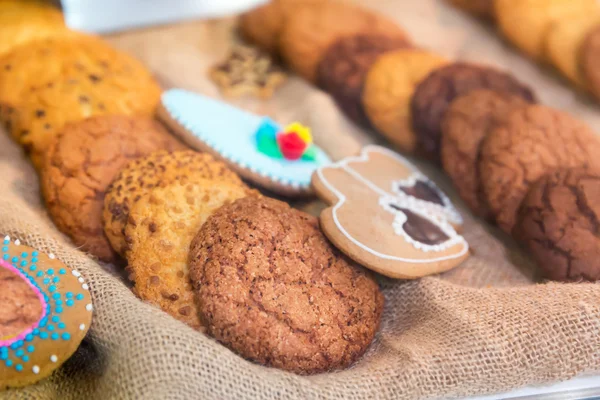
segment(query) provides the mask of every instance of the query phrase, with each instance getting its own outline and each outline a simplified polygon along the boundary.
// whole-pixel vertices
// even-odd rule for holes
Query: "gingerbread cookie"
[[[319,168],[313,176],[313,185],[318,196],[331,206],[321,213],[320,220],[323,231],[332,242],[347,255],[359,263],[379,273],[393,278],[412,279],[445,271],[459,265],[468,255],[468,243],[459,235],[451,224],[460,225],[462,220],[452,204],[439,188],[406,160],[390,150],[376,146],[366,146],[359,157],[350,157],[330,166]]]
[[[148,194],[132,205],[125,231],[125,235],[128,247],[126,253],[130,275],[135,284],[134,292],[142,299],[156,305],[169,314],[196,329],[201,328],[196,302],[189,277],[188,258],[190,243],[207,218],[219,207],[249,194],[249,190],[239,184],[226,181],[196,178],[186,183],[176,181],[163,187],[154,187]]]
[[[293,18],[288,19],[280,38],[280,50],[284,59],[294,72],[312,83],[316,81],[317,66],[329,46],[342,37],[362,33],[381,34],[392,37],[406,38],[405,34],[396,24],[385,17],[351,4],[334,1],[329,1],[297,9]]]
[[[330,159],[320,148],[313,143],[309,129],[295,122],[283,128],[268,118],[255,115],[201,95],[179,89],[173,89],[163,93],[161,106],[158,113],[159,117],[193,148],[210,153],[226,162],[230,167],[244,178],[272,191],[287,196],[300,196],[310,194],[310,176],[317,167],[330,163]],[[204,113],[197,113],[200,108]]]
[[[535,181],[554,169],[560,167],[600,167],[600,141],[596,135],[588,126],[565,113],[541,105],[529,105],[512,111],[501,125],[497,126],[487,135],[482,144],[479,164],[480,180],[487,203],[498,224],[505,232],[510,233],[514,225],[518,208],[530,187]]]
[[[364,353],[376,334],[383,309],[384,299],[375,280],[363,269],[351,263],[331,246],[319,229],[317,221],[314,217],[291,208],[285,203],[269,198],[246,197],[216,211],[201,228],[192,244],[190,252],[190,275],[199,299],[201,315],[206,322],[208,333],[240,355],[258,363],[302,374],[309,374],[347,367]]]
[[[448,62],[442,57],[425,51],[414,49],[400,50],[382,55],[373,65],[366,76],[363,92],[363,102],[366,113],[371,123],[391,142],[402,151],[409,153],[415,152],[417,143],[416,136],[412,128],[412,121],[410,113],[410,102],[416,85],[434,69],[438,68]]]
[[[587,84],[586,86],[596,98],[600,99],[600,72],[597,67],[600,59],[600,25],[591,30],[587,35],[580,50],[580,63],[584,80]]]
[[[406,38],[391,36],[364,33],[341,38],[334,42],[326,51],[317,67],[317,85],[330,94],[344,113],[352,120],[365,128],[370,125],[362,103],[362,96],[364,83],[367,73],[378,57],[387,52],[400,48],[411,47]]]
[[[528,103],[520,97],[505,93],[497,92],[483,89],[470,92],[464,96],[458,98],[451,103],[442,122],[441,157],[442,166],[454,184],[460,196],[475,214],[484,218],[491,217],[481,189],[478,165],[478,161],[481,142],[492,128],[501,122],[511,110],[528,105]]]
[[[417,138],[421,148],[432,160],[439,161],[440,154],[441,122],[448,107],[455,98],[476,89],[486,89],[513,94],[521,97],[527,101],[534,102],[535,98],[533,92],[525,85],[509,74],[492,68],[461,62],[457,62],[435,70],[416,87],[411,104],[411,111],[413,126],[417,133]]]
[[[449,0],[449,2],[455,6],[460,8],[473,14],[479,17],[494,19],[494,0]]]
[[[575,169],[561,169],[545,176],[533,184],[522,204],[513,233],[516,239],[530,251],[547,278],[560,281],[600,281],[600,243],[598,222],[600,215],[600,174],[581,168]]]
[[[47,255],[30,247],[22,245],[18,239],[11,243],[11,238],[7,236],[2,240],[0,267],[0,391],[8,387],[19,387],[29,385],[48,376],[65,362],[77,349],[84,338],[91,324],[93,308],[89,288],[80,273],[67,267],[52,254]]]
[[[110,262],[115,261],[115,255],[104,233],[102,219],[104,193],[121,168],[131,160],[161,149],[180,149],[181,145],[157,121],[139,117],[113,116],[91,118],[68,125],[55,140],[47,155],[41,175],[42,192],[50,215],[59,230],[69,236],[78,247],[103,261]]]
[[[170,152],[161,150],[142,158],[136,159],[128,163],[119,173],[107,189],[105,195],[103,213],[104,231],[114,250],[124,257],[127,246],[125,239],[125,227],[128,220],[131,207],[150,192],[155,187],[160,187],[177,181],[182,182],[192,182],[196,179],[217,179],[244,186],[239,177],[221,162],[216,160],[208,154],[191,151],[184,151]]]

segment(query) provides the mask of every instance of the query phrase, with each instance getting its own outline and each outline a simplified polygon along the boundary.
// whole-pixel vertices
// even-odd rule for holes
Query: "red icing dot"
[[[301,137],[295,132],[288,132],[290,133],[280,134],[277,137],[277,141],[280,149],[285,159],[292,160],[297,160],[301,158],[303,153],[306,149],[307,145]]]

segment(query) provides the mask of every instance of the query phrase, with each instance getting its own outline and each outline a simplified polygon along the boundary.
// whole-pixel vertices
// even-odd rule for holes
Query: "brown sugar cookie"
[[[441,160],[444,171],[448,174],[461,197],[475,214],[488,219],[490,214],[482,194],[479,178],[478,161],[481,142],[492,128],[501,122],[511,110],[528,105],[523,98],[510,94],[482,89],[473,91],[463,96],[459,97],[451,103],[442,122],[441,155]]]
[[[44,167],[41,172],[41,182],[42,192],[50,215],[58,229],[70,237],[77,246],[101,260],[108,262],[115,261],[115,255],[103,231],[102,212],[105,191],[120,169],[131,160],[161,149],[175,150],[182,147],[157,121],[140,117],[112,116],[90,118],[80,122],[70,124],[55,138],[46,158]]]
[[[326,51],[317,67],[317,85],[332,96],[342,111],[352,120],[362,126],[368,127],[370,125],[362,103],[362,96],[364,83],[367,73],[378,57],[387,52],[400,48],[411,47],[406,38],[376,34],[361,33],[356,35],[344,37],[334,42]]]
[[[363,91],[363,103],[367,116],[372,124],[389,140],[402,151],[412,154],[416,149],[416,137],[412,127],[412,122],[410,112],[410,102],[416,85],[434,69],[448,63],[443,57],[425,51],[414,49],[407,49],[387,53],[378,58],[369,71],[365,79]]]
[[[447,0],[453,5],[480,17],[493,19],[494,15],[494,0]]]
[[[595,168],[600,166],[600,141],[596,135],[588,126],[565,113],[541,105],[529,105],[512,111],[502,123],[491,130],[482,143],[479,166],[480,180],[487,203],[498,224],[505,232],[510,233],[514,225],[518,209],[529,188],[535,181],[556,168],[585,167]]]
[[[600,235],[598,222],[600,215],[600,175],[582,168],[558,170],[545,176],[533,184],[522,204],[513,233],[516,239],[530,251],[547,278],[560,281],[600,281]]]
[[[190,243],[207,218],[217,209],[223,205],[245,196],[251,192],[238,183],[232,183],[224,180],[196,179],[186,182],[177,181],[162,187],[157,186],[150,190],[149,194],[132,205],[125,230],[128,246],[126,254],[130,276],[135,284],[134,292],[142,299],[157,306],[174,317],[196,329],[201,328],[197,305],[189,276],[188,261]]]
[[[350,4],[333,1],[328,1],[295,10],[294,17],[288,20],[281,35],[280,42],[280,50],[283,57],[293,71],[310,82],[316,82],[317,65],[328,47],[337,40],[345,36],[349,36],[359,33],[381,34],[406,38],[405,33],[393,22],[383,16]]]
[[[130,161],[119,173],[107,189],[105,195],[103,213],[104,231],[114,250],[124,257],[127,245],[125,238],[125,229],[131,207],[151,191],[155,187],[160,187],[177,181],[182,182],[192,182],[197,179],[216,179],[243,186],[241,179],[221,162],[216,160],[210,155],[206,153],[199,153],[192,150],[172,152],[161,150],[144,157]]]
[[[575,18],[585,15],[597,13],[598,7],[596,0],[522,0],[518,1],[510,0],[495,0],[495,8],[496,18],[501,31],[512,43],[524,52],[535,59],[541,59],[544,54],[544,40],[550,29],[552,23],[558,20]]]
[[[241,356],[264,365],[275,367],[301,374],[309,374],[347,367],[363,354],[373,339],[380,323],[384,300],[375,280],[361,268],[351,263],[334,249],[322,234],[314,217],[289,207],[286,203],[267,198],[246,197],[216,211],[203,226],[192,243],[190,254],[190,275],[200,303],[200,312],[207,325],[208,333]]]
[[[583,77],[588,89],[590,90],[595,97],[600,99],[600,71],[598,67],[600,60],[600,26],[597,26],[588,33],[580,50],[580,63],[583,74]]]
[[[527,101],[534,102],[535,98],[530,88],[520,82],[510,74],[489,67],[460,62],[456,62],[434,71],[417,86],[411,101],[411,111],[413,126],[417,134],[417,138],[421,148],[432,160],[439,161],[440,156],[441,122],[448,107],[455,98],[476,89],[488,89],[496,91],[510,93],[521,97]]]

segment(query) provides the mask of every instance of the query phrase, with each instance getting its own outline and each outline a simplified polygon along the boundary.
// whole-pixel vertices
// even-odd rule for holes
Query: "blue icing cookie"
[[[310,192],[311,174],[319,167],[331,163],[330,158],[319,148],[315,145],[310,146],[310,157],[303,157],[297,160],[290,160],[276,156],[272,153],[259,151],[257,144],[257,132],[261,131],[265,134],[272,135],[276,131],[282,131],[282,127],[265,117],[261,117],[219,101],[191,92],[179,89],[173,89],[162,93],[162,106],[158,114],[167,124],[172,126],[189,144],[200,150],[210,152],[222,158],[243,177],[271,190],[286,195],[297,195]],[[269,131],[264,133],[265,127]]]

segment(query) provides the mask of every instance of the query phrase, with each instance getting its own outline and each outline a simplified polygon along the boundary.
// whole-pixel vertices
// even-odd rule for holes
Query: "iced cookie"
[[[378,329],[383,309],[384,300],[377,283],[367,271],[352,263],[329,243],[320,230],[316,218],[292,208],[286,203],[268,198],[246,197],[219,209],[204,224],[193,241],[190,252],[190,275],[199,299],[201,315],[206,322],[208,333],[241,356],[261,364],[303,374],[324,372],[349,366],[367,350]]]
[[[412,128],[412,121],[410,113],[410,100],[418,83],[434,69],[438,68],[447,63],[443,57],[425,51],[414,49],[399,50],[385,54],[378,58],[367,74],[365,81],[362,95],[364,108],[371,123],[391,142],[402,151],[409,153],[415,152],[417,143],[416,136]]]
[[[0,267],[0,391],[8,387],[19,387],[31,384],[48,376],[62,365],[77,349],[84,338],[91,324],[93,308],[89,288],[80,273],[66,266],[52,254],[47,255],[30,247],[22,245],[19,240],[13,241],[7,236],[2,241]]]
[[[320,220],[323,231],[331,241],[349,257],[375,271],[393,278],[412,279],[445,271],[459,265],[468,255],[468,244],[462,236],[458,235],[452,224],[460,225],[463,221],[452,204],[439,188],[406,160],[390,150],[376,146],[366,146],[359,157],[350,157],[330,166],[319,168],[313,176],[313,186],[318,196],[331,206],[321,213]]]
[[[600,62],[600,26],[598,26],[589,31],[580,50],[580,64],[586,86],[596,98],[600,99],[600,71],[597,66]]]
[[[274,192],[287,196],[310,195],[310,176],[315,169],[330,162],[329,157],[317,146],[313,143],[309,129],[295,123],[283,128],[268,118],[259,116],[207,97],[180,89],[173,89],[163,93],[158,116],[191,146],[201,151],[206,151],[223,160],[234,170],[244,178]]]

